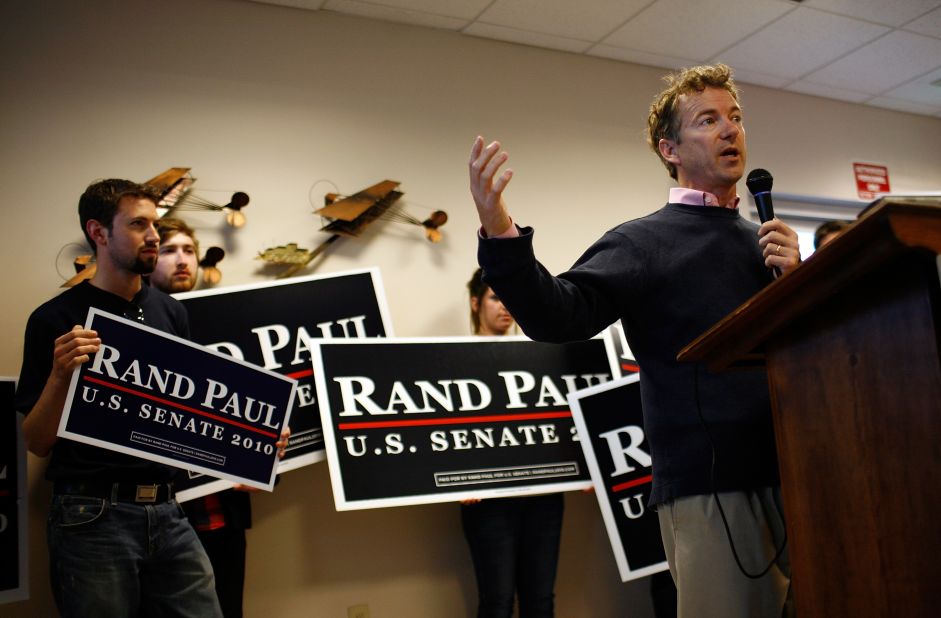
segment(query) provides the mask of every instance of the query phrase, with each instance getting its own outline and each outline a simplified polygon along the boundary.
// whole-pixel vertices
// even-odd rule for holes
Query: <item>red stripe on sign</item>
[[[293,379],[297,379],[313,375],[313,369],[306,369],[308,370],[303,370],[292,373],[284,374],[285,376]]]
[[[639,372],[639,365],[635,364],[621,363],[621,367],[623,370],[635,372]]]
[[[571,417],[571,411],[559,411],[557,412],[530,413],[507,415],[477,416],[471,417],[459,417],[443,419],[431,419],[357,422],[349,423],[339,423],[338,428],[342,430],[357,429],[373,429],[399,427],[433,426],[438,425],[471,424],[476,423],[550,419]]]
[[[637,479],[616,485],[611,487],[611,491],[615,493],[640,485],[646,484],[652,482],[652,475],[648,475]]]
[[[88,376],[83,376],[84,380],[101,385],[160,403],[177,408],[221,422],[235,426],[272,438],[277,439],[277,435],[237,421],[232,420],[228,418],[212,414],[171,401],[138,391],[116,384]]]

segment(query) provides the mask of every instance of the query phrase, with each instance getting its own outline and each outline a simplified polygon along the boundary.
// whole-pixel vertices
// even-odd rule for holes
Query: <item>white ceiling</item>
[[[470,35],[671,69],[721,61],[734,67],[737,81],[917,114],[941,117],[941,0],[285,0],[253,0],[262,3],[333,12],[461,32]]]

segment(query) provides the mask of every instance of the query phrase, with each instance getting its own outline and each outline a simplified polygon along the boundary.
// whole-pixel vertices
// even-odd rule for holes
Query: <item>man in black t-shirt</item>
[[[173,496],[172,482],[176,468],[56,436],[73,371],[97,352],[101,341],[95,332],[81,327],[90,306],[131,319],[184,338],[189,336],[187,314],[179,302],[145,284],[141,276],[152,271],[157,260],[158,237],[155,227],[158,197],[150,188],[125,180],[105,180],[90,185],[78,202],[82,228],[96,254],[97,270],[92,279],[67,290],[32,313],[26,328],[23,365],[16,396],[16,409],[26,415],[22,428],[28,449],[39,457],[52,456],[45,475],[54,485],[48,528],[50,575],[55,601],[62,616],[221,616],[208,558]]]

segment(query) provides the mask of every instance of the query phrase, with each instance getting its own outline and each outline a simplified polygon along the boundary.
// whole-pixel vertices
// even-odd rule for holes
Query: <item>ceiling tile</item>
[[[925,15],[906,24],[903,29],[926,35],[933,36],[937,38],[941,38],[941,7]]]
[[[803,6],[825,10],[843,15],[871,21],[881,24],[897,27],[941,5],[941,0],[805,0]]]
[[[578,53],[584,52],[592,43],[589,42],[545,34],[537,33],[500,26],[473,22],[461,32],[470,35],[559,50]]]
[[[328,0],[323,8],[340,13],[365,17],[374,19],[442,29],[459,30],[468,24],[469,20],[456,17],[429,13],[354,0]]]
[[[799,81],[788,85],[784,89],[790,91],[817,96],[858,103],[868,100],[871,96],[870,94],[813,83],[803,81]]]
[[[939,69],[919,77],[907,83],[886,92],[885,96],[901,99],[905,99],[913,102],[935,106],[941,106],[941,67]],[[940,85],[931,85],[937,81]]]
[[[608,34],[615,28],[649,4],[652,0],[593,0],[589,2],[573,2],[569,0],[496,0],[477,20],[484,23],[596,42]]]
[[[941,40],[902,31],[893,31],[883,37],[805,77],[804,81],[877,95],[941,66]]]
[[[692,58],[701,62],[712,57],[735,42],[795,8],[788,3],[777,0],[658,0],[603,40],[604,44],[666,56]]]
[[[806,8],[798,8],[721,53],[717,58],[739,70],[746,69],[793,79],[798,78],[862,46],[891,30],[887,27]]]

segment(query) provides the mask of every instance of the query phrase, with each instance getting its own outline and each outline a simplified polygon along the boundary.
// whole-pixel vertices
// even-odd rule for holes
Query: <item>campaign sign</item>
[[[175,295],[188,310],[192,340],[213,349],[295,379],[298,385],[298,394],[291,420],[291,436],[285,457],[277,470],[281,472],[322,461],[325,455],[319,414],[315,402],[315,390],[309,346],[312,339],[391,336],[392,330],[384,292],[378,269],[364,269],[331,274],[292,278],[288,280],[203,290]],[[233,485],[191,472],[178,482],[177,499],[183,501],[225,489]]]
[[[668,569],[662,544],[657,514],[647,507],[652,483],[652,462],[643,427],[639,374],[633,374],[596,386],[570,393],[568,397],[575,423],[582,438],[581,443],[622,581],[628,581]]]
[[[11,378],[0,378],[0,463],[0,604],[28,599],[28,557],[26,533],[27,529],[26,476],[26,454],[21,432],[22,415],[14,412],[15,379]]]
[[[338,510],[370,508],[585,489],[590,483],[565,393],[610,380],[603,343],[600,339],[562,345],[537,343],[521,337],[464,337],[449,338],[324,341],[315,345],[314,370],[336,506]]]
[[[277,462],[276,445],[282,429],[288,422],[296,388],[295,381],[150,327],[91,308],[85,326],[96,331],[101,341],[99,351],[74,371],[58,432],[59,436],[270,491],[273,487]]]

